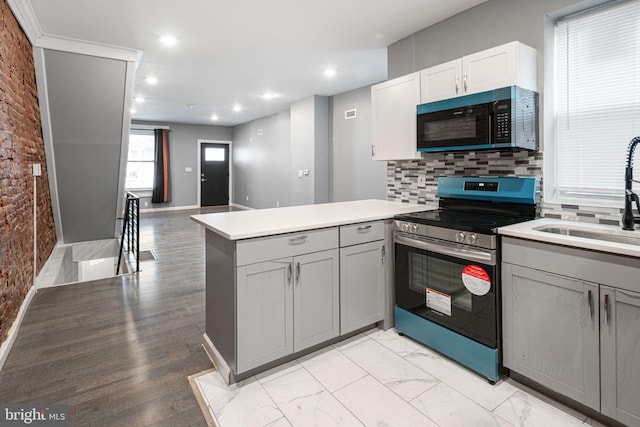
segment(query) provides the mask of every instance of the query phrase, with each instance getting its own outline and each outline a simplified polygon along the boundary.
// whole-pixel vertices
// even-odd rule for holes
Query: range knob
[[[456,241],[460,243],[463,243],[465,239],[465,233],[463,232],[460,232],[456,233]]]
[[[420,227],[416,224],[412,224],[411,226],[411,230],[413,233],[417,233],[419,228]]]
[[[403,223],[401,226],[402,231],[407,232],[409,231],[409,224],[407,223]]]
[[[473,245],[474,244],[477,242],[477,235],[474,233],[473,233],[469,235],[468,238],[469,243]]]

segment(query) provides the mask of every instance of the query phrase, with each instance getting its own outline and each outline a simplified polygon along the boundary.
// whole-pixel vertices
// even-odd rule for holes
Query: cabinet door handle
[[[459,92],[459,77],[460,76],[456,75],[455,80],[455,93],[458,94]]]
[[[381,259],[383,265],[385,263],[386,251],[384,244],[381,249]]]
[[[463,87],[465,92],[467,92],[468,87],[467,80],[467,74],[465,71],[463,81]]]
[[[287,273],[287,280],[290,284],[291,283],[292,273],[292,263],[290,263],[288,264]]]
[[[300,269],[300,264],[299,261],[296,265],[296,283],[299,282],[301,267]]]
[[[607,323],[608,325],[609,319],[609,296],[610,295],[606,294],[604,296],[604,305],[605,323]]]
[[[364,232],[369,231],[372,227],[371,225],[367,225],[365,226],[361,226],[357,227],[357,231],[360,232]]]
[[[588,297],[589,315],[590,319],[594,318],[593,317],[593,308],[594,310],[593,299],[592,290],[588,290]]]

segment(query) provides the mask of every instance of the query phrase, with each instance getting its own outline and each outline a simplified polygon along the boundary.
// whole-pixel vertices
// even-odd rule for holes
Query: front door
[[[207,143],[201,143],[201,206],[216,206],[229,204],[229,144]]]

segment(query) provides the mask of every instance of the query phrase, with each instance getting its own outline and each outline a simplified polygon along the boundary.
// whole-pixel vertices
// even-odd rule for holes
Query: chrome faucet
[[[633,216],[633,203],[635,201],[636,209],[640,214],[640,197],[632,191],[633,182],[640,182],[633,180],[633,158],[636,147],[640,142],[640,137],[635,137],[630,141],[628,149],[627,165],[625,171],[625,201],[624,210],[621,222],[623,230],[634,230],[634,224],[640,224],[640,216]]]

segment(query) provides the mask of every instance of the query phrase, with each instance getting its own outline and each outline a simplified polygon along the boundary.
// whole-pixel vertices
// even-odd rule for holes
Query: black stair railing
[[[122,229],[119,254],[117,266],[116,275],[119,274],[121,262],[124,252],[128,253],[130,260],[133,256],[135,260],[135,272],[139,272],[139,201],[139,197],[132,193],[127,191],[124,197],[126,197]]]

